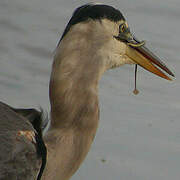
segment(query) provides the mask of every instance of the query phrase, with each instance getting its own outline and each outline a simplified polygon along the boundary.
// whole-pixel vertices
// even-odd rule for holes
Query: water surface
[[[133,95],[132,91],[134,87],[134,70],[132,66],[128,65],[121,68],[109,71],[105,74],[100,83],[100,108],[101,110],[100,123],[96,138],[91,150],[82,166],[72,179],[75,180],[132,180],[179,180],[180,174],[180,95],[180,35],[179,37],[180,24],[179,20],[180,14],[180,0],[154,0],[150,1],[136,0],[130,1],[102,1],[120,9],[127,19],[132,30],[139,39],[144,39],[148,41],[148,45],[154,50],[175,73],[176,77],[175,81],[169,82],[140,69],[138,75],[138,88],[141,93],[137,96]],[[0,99],[3,101],[16,107],[37,107],[41,106],[49,111],[48,86],[51,67],[53,56],[53,52],[60,37],[74,9],[89,1],[43,0],[33,0],[29,1],[19,0],[0,0]]]

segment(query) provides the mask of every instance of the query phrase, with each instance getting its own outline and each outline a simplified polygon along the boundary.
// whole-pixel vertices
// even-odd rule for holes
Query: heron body
[[[43,153],[46,154],[46,149],[43,142],[41,134],[38,129],[39,125],[38,125],[41,121],[41,113],[33,109],[15,109],[1,102],[0,103],[0,143],[1,141],[0,148],[0,180],[20,180],[22,179],[35,180],[35,179],[39,180],[42,174],[40,173],[43,171],[42,160]]]
[[[138,64],[148,70],[166,79],[171,79],[156,66],[158,66],[169,74],[173,76],[172,72],[152,53],[144,46],[144,43],[139,41],[132,36],[127,23],[120,11],[110,6],[98,4],[99,5],[87,4],[76,9],[67,25],[58,45],[56,51],[52,68],[49,90],[51,109],[51,125],[49,130],[44,137],[47,148],[47,164],[42,179],[45,180],[69,180],[79,167],[89,151],[97,130],[99,118],[98,91],[98,84],[101,77],[106,70],[120,66],[124,64]],[[19,114],[24,115],[21,111],[15,111]]]

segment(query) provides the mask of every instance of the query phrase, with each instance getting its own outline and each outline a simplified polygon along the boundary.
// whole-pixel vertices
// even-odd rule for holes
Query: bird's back
[[[41,168],[42,160],[42,154],[40,149],[41,147],[46,148],[39,141],[40,138],[37,131],[33,126],[33,122],[38,116],[37,111],[35,115],[35,110],[31,109],[32,110],[27,110],[19,109],[21,110],[11,108],[11,107],[1,102],[0,103],[0,180],[33,180],[37,179],[38,174]]]

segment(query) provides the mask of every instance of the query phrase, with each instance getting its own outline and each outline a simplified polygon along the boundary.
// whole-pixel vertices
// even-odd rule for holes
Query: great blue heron
[[[87,4],[76,9],[67,25],[58,45],[56,51],[52,68],[50,83],[51,122],[50,128],[44,138],[47,148],[47,164],[42,180],[69,180],[77,170],[87,154],[93,141],[97,129],[99,117],[98,96],[98,82],[102,75],[106,70],[120,66],[124,64],[137,64],[149,71],[165,79],[169,80],[171,79],[158,68],[159,67],[170,75],[174,76],[172,72],[151,52],[145,46],[143,41],[141,42],[132,35],[125,19],[119,10],[107,5],[97,4]],[[46,149],[42,141],[41,128],[41,113],[34,109],[15,109],[1,102],[0,110],[0,179],[17,180],[25,179],[29,180],[36,179],[40,167],[42,172],[46,159]],[[41,159],[44,161],[42,168],[41,166]]]

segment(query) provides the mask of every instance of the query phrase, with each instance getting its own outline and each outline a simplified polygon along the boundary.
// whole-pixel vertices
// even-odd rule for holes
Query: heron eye
[[[119,33],[124,33],[126,29],[126,25],[125,24],[121,24],[119,27]]]

